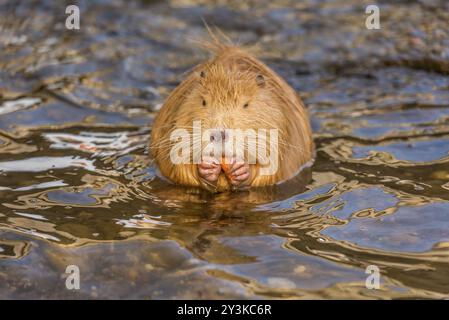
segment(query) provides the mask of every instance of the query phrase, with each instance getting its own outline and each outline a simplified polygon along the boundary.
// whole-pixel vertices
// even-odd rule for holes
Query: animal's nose
[[[213,142],[225,142],[228,136],[226,130],[220,129],[215,129],[217,130],[212,130],[210,134],[210,141]]]

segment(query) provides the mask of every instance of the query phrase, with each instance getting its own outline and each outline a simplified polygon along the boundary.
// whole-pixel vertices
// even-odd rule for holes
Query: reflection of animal
[[[163,175],[179,185],[202,187],[211,191],[225,191],[244,186],[264,186],[271,185],[290,178],[296,174],[303,165],[312,159],[314,149],[311,130],[307,113],[300,98],[290,86],[271,69],[251,55],[237,47],[216,42],[208,45],[215,54],[212,59],[197,66],[193,71],[169,96],[155,120],[151,136],[151,149],[153,156]],[[191,162],[187,164],[174,164],[170,159],[170,153],[175,143],[169,139],[174,129],[185,129],[191,133],[194,120],[201,120],[202,132],[210,128],[210,142],[216,138],[216,134],[226,142],[228,129],[252,129],[256,132],[260,129],[278,129],[278,144],[277,155],[278,169],[274,174],[262,175],[260,170],[268,164],[258,160],[254,163],[248,163],[249,150],[242,159],[237,159],[233,150],[229,159],[225,164],[219,159],[204,156],[198,164]],[[263,142],[268,143],[268,137]],[[229,150],[223,150],[228,154]]]

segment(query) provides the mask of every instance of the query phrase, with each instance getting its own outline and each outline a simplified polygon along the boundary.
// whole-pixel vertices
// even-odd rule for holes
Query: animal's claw
[[[202,179],[209,183],[216,183],[220,174],[221,170],[221,167],[219,163],[213,158],[203,158],[201,163],[198,164],[198,173],[201,179]]]
[[[235,187],[241,186],[246,184],[251,176],[249,164],[248,164],[243,161],[236,161],[234,158],[228,166],[228,168],[227,172],[225,172],[231,184]]]

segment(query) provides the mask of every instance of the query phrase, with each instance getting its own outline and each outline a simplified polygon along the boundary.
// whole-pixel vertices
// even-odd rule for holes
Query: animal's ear
[[[264,87],[265,85],[265,80],[264,76],[259,74],[259,75],[256,76],[256,82],[259,87]]]
[[[205,78],[206,74],[207,73],[203,70],[201,71],[200,72],[200,76],[201,78]]]

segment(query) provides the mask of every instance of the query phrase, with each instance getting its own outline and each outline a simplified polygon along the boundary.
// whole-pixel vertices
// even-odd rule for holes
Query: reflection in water
[[[186,1],[156,2],[136,1],[127,6],[116,0],[109,4],[83,3],[83,28],[74,36],[55,20],[65,8],[50,1],[0,4],[0,199],[0,298],[405,298],[447,298],[449,291],[449,154],[448,72],[444,42],[449,38],[446,12],[435,18],[431,4],[396,4],[384,9],[391,16],[376,36],[360,28],[359,1],[345,2],[344,14],[336,8],[343,3],[291,3],[292,8],[283,8],[272,0],[248,10],[243,3],[229,2],[228,9]],[[180,82],[180,75],[201,60],[201,52],[184,39],[206,35],[200,17],[220,26],[233,38],[258,45],[259,55],[300,91],[309,107],[316,138],[317,158],[312,168],[284,185],[215,195],[203,191],[171,185],[159,176],[147,148],[152,119],[168,92]],[[83,275],[80,292],[65,290],[63,275],[67,264],[78,264]],[[365,289],[366,266],[377,265],[382,274],[380,291]],[[425,24],[427,32],[417,28]]]

